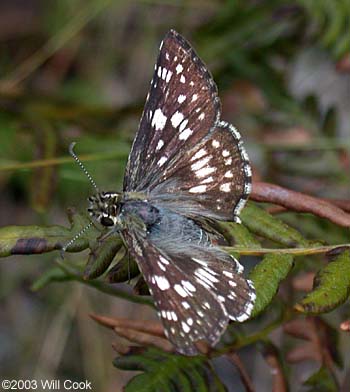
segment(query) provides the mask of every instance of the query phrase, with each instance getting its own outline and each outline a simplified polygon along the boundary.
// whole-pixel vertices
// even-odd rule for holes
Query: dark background
[[[166,1],[0,0],[0,225],[67,224],[65,209],[71,205],[84,212],[87,197],[92,191],[89,182],[66,152],[71,141],[77,141],[76,150],[99,186],[107,190],[120,190],[125,163],[141,115],[160,41],[169,28],[174,28],[188,39],[214,75],[223,105],[223,119],[231,122],[241,131],[253,166],[254,178],[266,180],[322,197],[349,199],[350,104],[349,12],[345,2],[271,1]],[[113,368],[110,362],[114,356],[111,346],[114,336],[88,319],[89,312],[144,318],[153,317],[145,308],[114,299],[76,283],[54,284],[38,292],[31,291],[31,285],[59,256],[53,253],[39,256],[10,257],[0,263],[0,376],[19,379],[70,379],[92,381],[95,391],[120,391],[130,374]],[[324,237],[335,242],[348,242],[344,231],[308,218],[285,214],[285,219],[310,237]],[[258,355],[249,359],[249,369],[257,385],[269,389],[269,370]],[[234,368],[227,366],[225,379],[232,386],[236,377]],[[80,254],[68,257],[81,261],[84,257]],[[299,371],[300,380],[305,378],[304,370]]]

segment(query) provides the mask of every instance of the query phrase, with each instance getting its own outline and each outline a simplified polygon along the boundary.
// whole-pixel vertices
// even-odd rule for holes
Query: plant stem
[[[294,256],[300,256],[327,253],[331,251],[335,250],[339,248],[350,248],[350,243],[346,244],[334,245],[325,246],[307,247],[308,248],[303,247],[297,248],[259,248],[253,249],[238,247],[220,247],[225,251],[231,254],[238,253],[242,255],[260,256],[267,254],[290,254]]]

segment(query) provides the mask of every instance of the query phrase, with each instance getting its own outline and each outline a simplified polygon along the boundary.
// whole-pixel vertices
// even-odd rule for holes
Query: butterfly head
[[[118,225],[118,219],[119,209],[121,198],[121,194],[114,192],[101,192],[89,197],[89,204],[88,211],[92,219],[98,222],[103,226],[108,227],[112,227]]]

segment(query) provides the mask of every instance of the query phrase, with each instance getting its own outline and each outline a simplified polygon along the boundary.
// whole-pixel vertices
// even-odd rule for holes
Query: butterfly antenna
[[[96,190],[98,193],[99,191],[99,190],[95,182],[81,161],[75,153],[74,151],[74,147],[76,143],[77,142],[72,142],[69,147],[69,152],[70,154],[74,159],[80,167],[81,169],[87,177],[92,185]]]
[[[69,246],[70,246],[78,239],[92,226],[93,222],[91,221],[83,228],[70,240],[61,248],[61,257],[64,258],[64,254]]]

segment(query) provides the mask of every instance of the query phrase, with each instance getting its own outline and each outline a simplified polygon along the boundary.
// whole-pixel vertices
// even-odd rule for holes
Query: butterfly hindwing
[[[248,158],[237,130],[231,125],[221,121],[212,131],[196,145],[187,151],[182,158],[173,162],[150,187],[150,192],[155,201],[160,204],[164,203],[178,212],[192,217],[201,216],[223,220],[236,220],[248,197],[251,189],[251,170]]]
[[[152,81],[137,134],[135,138],[129,158],[124,181],[124,191],[138,191],[148,189],[150,184],[155,181],[158,177],[174,158],[178,158],[188,149],[194,146],[208,133],[220,116],[220,103],[217,93],[217,88],[209,72],[187,41],[172,29],[166,36],[162,42]]]
[[[164,210],[161,215],[162,219],[158,227],[141,230],[136,228],[135,223],[136,210],[130,214],[124,214],[125,229],[123,233],[123,238],[137,262],[149,287],[165,329],[167,337],[175,346],[179,352],[190,355],[196,354],[197,350],[194,342],[201,339],[205,340],[211,345],[215,345],[228,323],[229,319],[242,322],[248,318],[251,312],[255,298],[255,294],[251,283],[242,276],[243,268],[238,261],[225,252],[211,245],[209,239],[200,238],[202,229],[191,220]],[[178,225],[165,229],[170,221]],[[174,237],[177,238],[174,246]]]
[[[146,281],[163,324],[166,336],[173,344],[178,352],[187,355],[194,355],[199,352],[194,342],[203,339],[211,345],[215,345],[226,328],[229,320],[224,306],[212,292],[202,285],[194,283],[193,277],[189,275],[187,270],[181,270],[176,261],[149,241],[131,229],[124,232],[123,237],[138,265]]]

